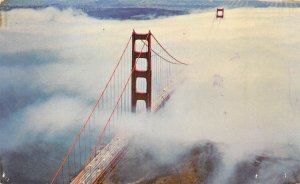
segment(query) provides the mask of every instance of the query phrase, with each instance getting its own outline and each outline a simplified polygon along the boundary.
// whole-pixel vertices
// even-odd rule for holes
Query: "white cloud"
[[[87,115],[88,115],[88,111],[91,107],[86,104],[79,101],[78,100],[63,96],[55,96],[46,101],[46,102],[34,105],[26,109],[24,116],[24,121],[27,122],[26,127],[28,129],[28,133],[32,134],[33,133],[45,133],[45,135],[50,134],[62,134],[67,131],[73,130],[74,127],[78,127],[74,129],[79,129],[84,121]]]
[[[34,128],[39,132],[48,132],[52,133],[66,130],[76,122],[78,117],[83,117],[89,109],[89,102],[96,98],[98,90],[102,88],[128,39],[133,28],[138,32],[146,32],[150,29],[165,47],[178,58],[190,64],[182,74],[184,82],[176,87],[176,91],[161,113],[157,114],[145,121],[145,117],[138,121],[126,122],[131,129],[136,129],[155,143],[166,153],[168,153],[159,143],[167,145],[168,141],[172,142],[176,141],[192,144],[202,140],[210,140],[228,145],[232,149],[228,151],[228,160],[242,157],[255,151],[264,149],[279,144],[299,144],[300,80],[299,76],[300,40],[299,36],[300,26],[298,19],[300,12],[288,9],[247,9],[225,10],[225,20],[215,20],[215,12],[172,17],[168,18],[144,21],[127,21],[95,20],[71,9],[62,11],[51,8],[42,10],[15,10],[8,12],[8,26],[0,30],[1,53],[11,54],[41,50],[50,51],[57,54],[57,61],[25,70],[30,72],[26,78],[28,85],[36,85],[53,97],[40,104],[30,106],[25,111],[27,125]],[[14,77],[18,80],[25,76],[26,72],[16,73],[9,73],[8,69],[4,78]],[[214,86],[213,82],[216,75],[223,79],[222,86]],[[61,91],[77,94],[74,99],[69,97],[61,96]]]

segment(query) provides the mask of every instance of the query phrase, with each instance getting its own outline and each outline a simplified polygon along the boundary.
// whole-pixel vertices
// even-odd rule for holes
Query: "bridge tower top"
[[[145,102],[147,111],[151,110],[152,104],[151,105],[152,87],[152,73],[151,52],[151,34],[150,30],[147,34],[140,34],[136,33],[133,29],[132,36],[132,71],[133,71],[131,80],[132,84],[131,89],[131,106],[132,112],[136,112],[137,106],[137,102],[140,100]],[[145,81],[146,81],[146,88],[143,92],[141,91],[137,91],[137,82],[138,78],[140,78]],[[146,62],[146,66],[148,66],[144,69],[141,69],[137,68],[139,60],[140,60],[142,59]],[[138,40],[142,41],[143,45],[144,46],[140,49],[142,50],[137,50],[137,42]],[[148,47],[145,50],[144,47]]]

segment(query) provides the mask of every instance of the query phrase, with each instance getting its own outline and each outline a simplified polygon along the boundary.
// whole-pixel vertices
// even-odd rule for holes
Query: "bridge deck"
[[[115,136],[105,147],[97,152],[97,154],[81,171],[70,183],[71,184],[91,184],[97,182],[95,181],[103,180],[104,178],[117,163],[121,158],[125,152],[127,148],[129,141],[129,137],[122,135],[120,136]]]
[[[129,145],[130,136],[128,135],[119,134],[112,139],[103,149],[99,150],[94,158],[87,164],[85,166],[81,171],[69,184],[94,184],[103,182],[105,178],[110,172],[117,164],[124,154],[127,149]],[[174,85],[172,81],[169,86],[165,87],[163,91],[159,94],[158,99],[156,99],[156,106],[151,110],[154,112],[158,111],[164,104],[169,98],[171,94],[174,89]]]

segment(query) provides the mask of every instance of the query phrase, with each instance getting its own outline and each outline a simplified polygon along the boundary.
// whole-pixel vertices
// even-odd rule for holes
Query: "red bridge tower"
[[[132,69],[133,71],[131,80],[132,80],[131,92],[132,112],[136,112],[137,102],[139,100],[145,101],[147,110],[151,110],[151,106],[152,86],[152,77],[151,56],[151,34],[150,30],[149,33],[145,34],[138,34],[134,31],[133,30],[132,37]],[[146,92],[138,92],[137,89],[137,80],[138,78],[142,78],[146,79]],[[145,59],[147,63],[147,67],[146,70],[143,70],[137,69],[137,63],[140,58],[141,60],[141,58]],[[136,42],[137,40],[141,40],[144,44],[143,48],[140,50],[136,50]],[[143,51],[144,46],[145,47],[147,47],[147,51]]]

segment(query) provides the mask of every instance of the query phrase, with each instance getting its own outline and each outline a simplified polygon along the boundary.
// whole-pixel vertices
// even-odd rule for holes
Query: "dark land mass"
[[[133,150],[129,151],[122,160],[108,177],[104,183],[107,184],[121,184],[125,183],[144,184],[209,184],[224,168],[222,154],[218,149],[216,145],[212,143],[205,143],[205,144],[194,147],[184,154],[180,156],[176,162],[171,164],[163,164],[156,160],[153,155],[146,152]],[[255,156],[252,158],[239,162],[235,167],[234,171],[228,181],[224,181],[224,183],[238,184],[253,184],[264,183],[266,180],[261,175],[265,173],[268,175],[270,170],[272,177],[276,179],[270,183],[275,184],[297,184],[300,180],[300,161],[292,158],[283,158],[263,156]],[[259,172],[260,176],[256,176]]]
[[[187,2],[178,1],[170,2],[162,2],[156,1],[144,3],[137,2],[133,1],[129,1],[126,3],[121,3],[117,1],[113,1],[109,2],[105,1],[85,2],[77,3],[49,2],[41,3],[33,4],[35,3],[28,3],[24,4],[20,3],[3,3],[0,7],[0,11],[8,11],[14,9],[26,8],[35,9],[43,9],[49,7],[54,7],[62,10],[70,8],[76,9],[92,17],[100,19],[106,19],[129,20],[144,20],[157,18],[162,17],[166,17],[179,15],[188,14],[196,10],[201,11],[208,9],[212,9],[221,6],[227,8],[252,7],[261,8],[266,8],[272,6],[272,4],[266,2],[254,0],[252,1],[247,1],[247,3],[241,3],[234,6],[230,5],[233,1],[214,0],[208,1],[195,1],[191,0]],[[278,3],[278,7],[287,7],[286,3]],[[296,3],[297,6],[300,6],[300,3]]]

